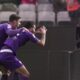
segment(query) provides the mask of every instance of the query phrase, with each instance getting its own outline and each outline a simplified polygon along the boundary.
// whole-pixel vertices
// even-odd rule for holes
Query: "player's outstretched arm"
[[[39,39],[38,44],[42,45],[43,47],[45,45],[46,39],[46,34],[47,30],[45,26],[40,27],[37,31],[37,32],[41,34],[41,38]]]

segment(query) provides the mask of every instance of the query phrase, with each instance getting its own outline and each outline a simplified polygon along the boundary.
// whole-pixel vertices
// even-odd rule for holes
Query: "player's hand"
[[[46,34],[47,29],[45,28],[47,27],[43,26],[39,28],[35,31],[37,32],[35,33]]]
[[[41,29],[42,34],[46,34],[47,30],[48,29],[44,26],[42,26]]]

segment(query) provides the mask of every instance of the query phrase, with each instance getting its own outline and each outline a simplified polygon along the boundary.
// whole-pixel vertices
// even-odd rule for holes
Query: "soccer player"
[[[21,29],[17,29],[17,28],[20,24],[20,17],[15,14],[12,14],[11,16],[10,14],[9,21],[10,22],[6,23],[0,24],[0,49],[3,45],[4,40],[5,41],[8,36],[13,36],[20,31],[21,31]]]
[[[19,29],[16,28],[20,25],[20,22],[21,20],[19,16],[15,14],[11,14],[9,18],[9,22],[8,23],[4,23],[0,24],[0,50],[2,47],[4,42],[8,36],[12,37],[13,36],[17,34],[17,33],[21,31],[21,28]],[[1,70],[3,71],[3,76],[4,76],[6,70],[4,71],[5,70]],[[1,69],[3,69],[2,67]]]
[[[33,26],[31,25],[26,27],[28,28],[26,29],[24,29],[20,32],[15,35],[17,36],[9,37],[8,37],[4,43],[4,45],[0,51],[0,63],[2,63],[7,69],[11,71],[16,71],[19,75],[20,73],[20,79],[23,80],[28,80],[29,78],[30,73],[28,71],[22,62],[18,59],[16,55],[16,51],[22,46],[25,44],[26,44],[26,42],[30,41],[34,43],[36,43],[42,46],[46,45],[45,44],[46,38],[46,31],[47,31],[46,27],[43,26],[36,30],[35,31],[36,27],[34,24]],[[39,40],[35,35],[35,33],[37,33],[41,34],[41,38]]]

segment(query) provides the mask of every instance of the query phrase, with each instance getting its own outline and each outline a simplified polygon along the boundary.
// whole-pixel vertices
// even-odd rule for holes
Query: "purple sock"
[[[24,76],[20,74],[19,75],[19,80],[29,80],[29,78]]]

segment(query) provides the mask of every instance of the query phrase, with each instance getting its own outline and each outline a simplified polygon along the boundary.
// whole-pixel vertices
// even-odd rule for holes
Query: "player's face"
[[[32,32],[35,33],[36,27],[36,25],[33,25]]]
[[[20,19],[16,21],[16,25],[18,28],[21,24],[21,19]]]
[[[33,33],[35,33],[36,26],[34,24],[33,27],[29,30]]]
[[[13,20],[14,28],[15,28],[19,27],[21,24],[21,19],[19,19],[14,21]]]

